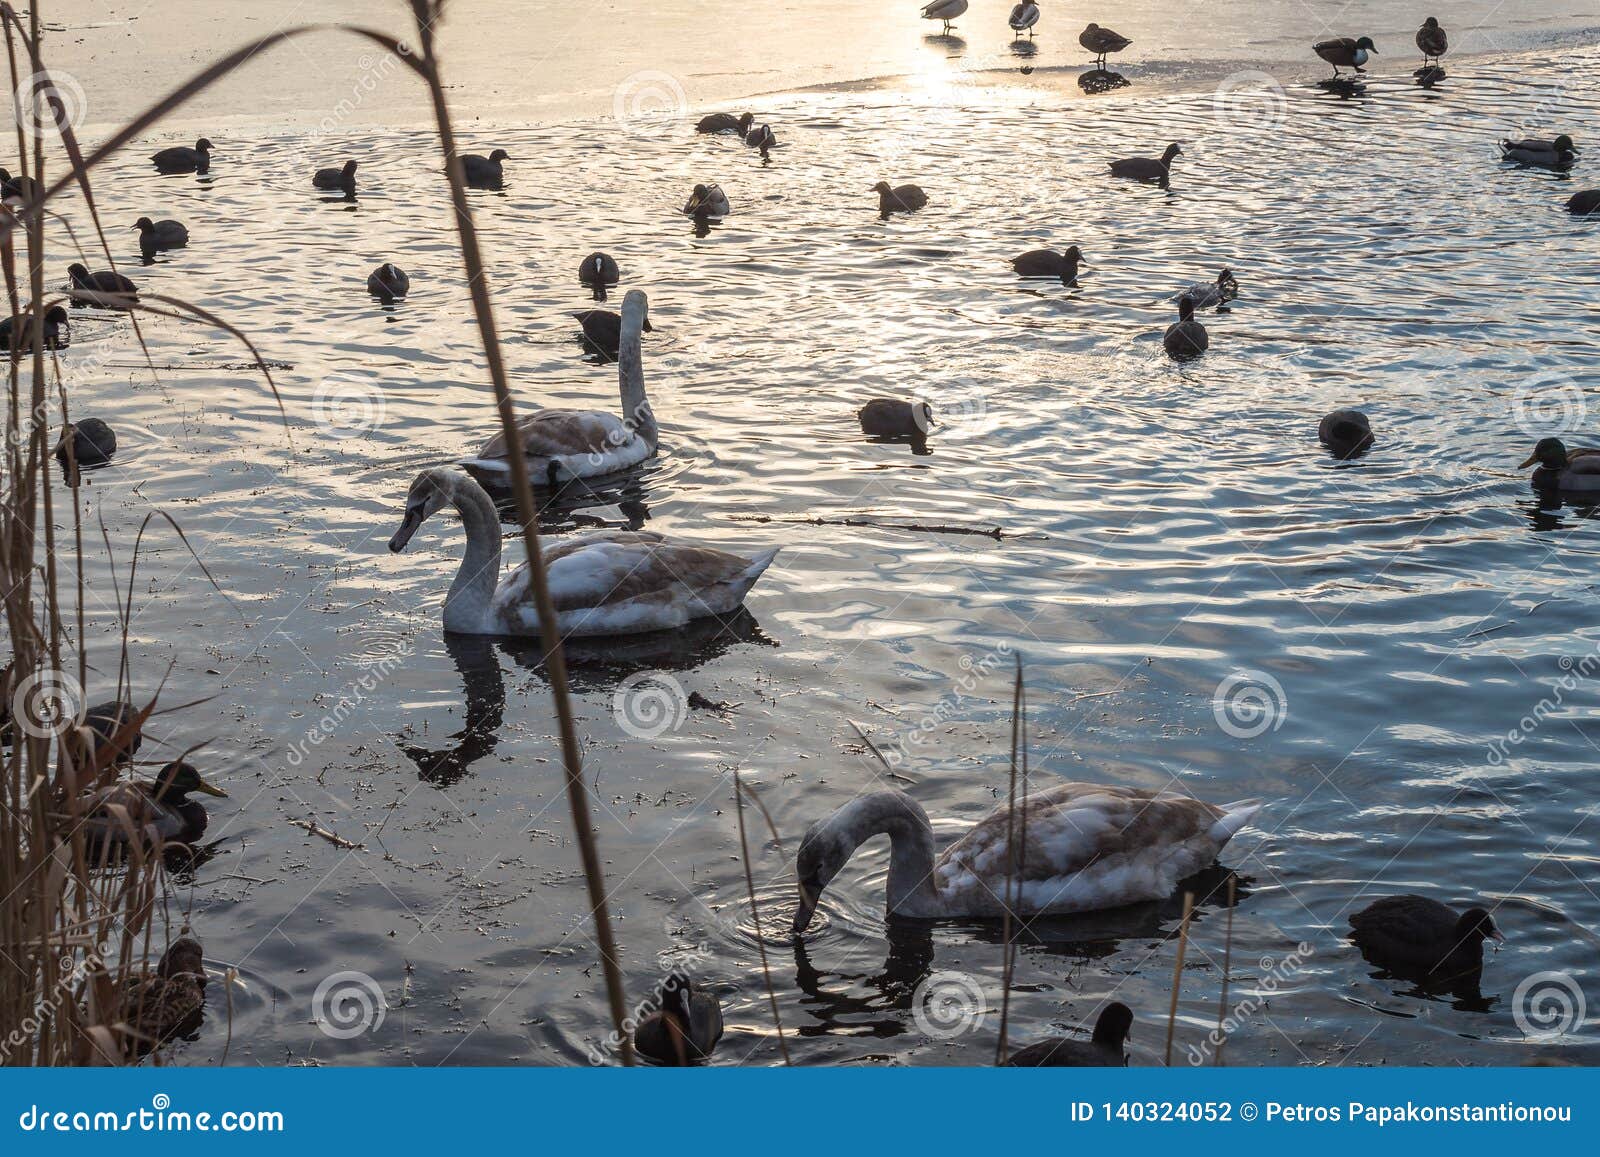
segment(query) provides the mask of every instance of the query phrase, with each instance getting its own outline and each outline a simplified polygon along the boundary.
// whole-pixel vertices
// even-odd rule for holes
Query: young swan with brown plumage
[[[933,829],[925,811],[905,793],[889,790],[859,796],[807,830],[797,855],[800,901],[792,930],[798,935],[808,928],[822,893],[862,843],[882,833],[891,839],[887,888],[888,915],[926,919],[1002,917],[1008,888],[1009,832],[1019,832],[1020,888],[1015,889],[1014,909],[1024,914],[1081,912],[1170,897],[1179,881],[1210,865],[1224,846],[1263,805],[1249,800],[1218,806],[1174,793],[1069,781],[1034,795],[1017,809],[1015,825],[1002,805],[935,859]]]
[[[692,620],[735,610],[778,552],[776,548],[749,558],[647,532],[604,530],[552,539],[542,549],[559,632],[565,637],[622,635],[677,628]],[[469,541],[460,569],[446,597],[442,622],[447,631],[478,635],[537,635],[541,629],[526,562],[500,580],[501,538],[499,518],[491,498],[475,480],[457,468],[437,467],[421,472],[410,487],[402,523],[388,544],[392,552],[402,551],[422,523],[449,504],[458,510]]]

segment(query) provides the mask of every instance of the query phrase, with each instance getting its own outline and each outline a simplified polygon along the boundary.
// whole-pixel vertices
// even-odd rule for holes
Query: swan
[[[775,548],[749,558],[648,532],[605,530],[560,537],[542,550],[550,592],[557,615],[557,629],[563,637],[622,635],[677,628],[694,619],[733,612],[779,551]],[[460,513],[468,541],[462,563],[445,599],[442,622],[446,631],[478,635],[538,635],[541,629],[526,563],[500,580],[501,538],[498,514],[488,494],[472,477],[454,467],[435,467],[418,474],[409,490],[402,523],[389,542],[390,551],[401,552],[424,521],[449,504]]]
[[[1435,17],[1430,16],[1425,19],[1424,23],[1415,36],[1415,43],[1424,56],[1424,68],[1437,65],[1440,59],[1448,50],[1448,41],[1446,32]]]
[[[530,477],[555,489],[564,480],[610,474],[634,466],[656,455],[660,433],[646,394],[642,366],[641,333],[648,325],[648,302],[644,291],[630,290],[623,299],[617,351],[619,388],[622,418],[607,412],[544,408],[519,419],[518,429]],[[474,474],[502,483],[509,475],[508,447],[503,433],[497,433],[472,457],[458,463]]]
[[[942,21],[943,26],[940,34],[947,34],[956,18],[965,13],[968,8],[968,0],[933,0],[921,9],[921,16],[925,19]]]
[[[1008,19],[1008,23],[1011,29],[1016,32],[1028,31],[1031,40],[1033,27],[1037,24],[1040,18],[1040,10],[1038,5],[1031,0],[1024,0],[1013,8]]]
[[[1101,27],[1095,23],[1090,23],[1080,35],[1079,42],[1081,46],[1095,54],[1097,67],[1103,71],[1106,67],[1106,57],[1108,53],[1120,52],[1131,44],[1131,40],[1110,29]]]
[[[1313,52],[1333,66],[1335,79],[1339,76],[1340,66],[1353,68],[1358,73],[1363,72],[1370,54],[1378,54],[1371,37],[1363,36],[1358,39],[1347,37],[1335,38],[1313,44]]]
[[[1553,488],[1566,491],[1600,491],[1600,448],[1575,448],[1569,451],[1560,438],[1546,436],[1537,443],[1533,453],[1521,465],[1521,470],[1539,464],[1532,477],[1533,486],[1543,489]]]
[[[1173,302],[1186,295],[1191,298],[1197,310],[1215,307],[1219,309],[1238,297],[1238,283],[1230,269],[1224,268],[1219,274],[1215,281],[1195,283],[1172,298]]]
[[[1168,898],[1179,881],[1210,865],[1223,847],[1263,805],[1253,799],[1217,806],[1173,792],[1066,781],[1034,795],[1018,807],[1014,827],[1026,826],[1025,865],[1013,910],[1029,914],[1066,914]],[[808,928],[822,893],[864,841],[882,833],[892,840],[886,904],[887,915],[922,919],[996,917],[1004,915],[1011,820],[1006,806],[998,807],[935,859],[933,830],[925,810],[902,791],[886,790],[859,796],[806,830],[795,859],[801,897],[792,929],[797,936]]]
[[[1185,359],[1195,357],[1204,352],[1209,346],[1209,335],[1203,324],[1194,317],[1194,303],[1191,297],[1185,295],[1179,299],[1179,321],[1168,327],[1164,334],[1163,342],[1166,352],[1175,359]]]

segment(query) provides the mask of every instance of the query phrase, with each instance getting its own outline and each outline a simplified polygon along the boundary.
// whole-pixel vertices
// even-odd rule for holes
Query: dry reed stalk
[[[1174,1041],[1175,1023],[1181,985],[1182,971],[1184,965],[1190,921],[1194,905],[1194,896],[1192,892],[1185,892],[1183,914],[1181,920],[1177,953],[1175,961],[1166,1038],[1164,1063],[1170,1067],[1172,1046]]]
[[[737,767],[733,773],[736,798],[736,811],[740,844],[749,901],[756,933],[756,940],[768,997],[778,1038],[780,1052],[785,1065],[792,1064],[785,1040],[778,1001],[775,993],[754,884],[744,818],[745,789]],[[770,815],[758,796],[751,792],[751,799],[761,811],[776,841],[779,837]],[[780,855],[782,847],[779,839]]]
[[[1231,965],[1231,941],[1236,901],[1237,877],[1230,873],[1228,881],[1228,910],[1226,923],[1224,964],[1218,1014],[1218,1044],[1213,1064],[1221,1067],[1223,1051],[1228,1040],[1222,1029],[1227,1015],[1227,1000],[1229,988]]]

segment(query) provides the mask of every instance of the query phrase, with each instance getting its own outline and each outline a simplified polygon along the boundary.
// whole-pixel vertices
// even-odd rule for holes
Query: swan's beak
[[[409,505],[406,510],[401,525],[389,541],[389,548],[393,553],[402,551],[425,519],[425,509],[419,505]]]
[[[210,796],[221,798],[228,798],[227,794],[224,790],[209,783],[198,777],[194,789]]]
[[[1534,465],[1537,460],[1537,454],[1528,457],[1520,466],[1519,469],[1526,469],[1531,466]]]
[[[806,931],[813,919],[819,896],[810,894],[802,884],[800,888],[800,901],[793,923],[793,935],[798,937]]]

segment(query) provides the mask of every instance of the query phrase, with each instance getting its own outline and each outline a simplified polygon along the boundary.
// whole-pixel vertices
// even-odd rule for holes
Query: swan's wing
[[[934,871],[941,892],[970,896],[984,891],[1003,896],[1013,837],[1017,840],[1018,875],[1022,882],[1023,906],[1032,910],[1093,907],[1167,895],[1177,880],[1206,865],[1258,808],[1258,803],[1218,806],[1178,794],[1123,787],[1069,782],[1032,795],[1012,823],[1001,806],[943,854]]]
[[[602,453],[633,441],[637,435],[616,416],[605,412],[556,409],[544,409],[520,419],[517,426],[525,455],[531,458],[552,458]],[[479,451],[478,458],[489,459],[507,457],[507,443],[503,431],[490,439]]]

